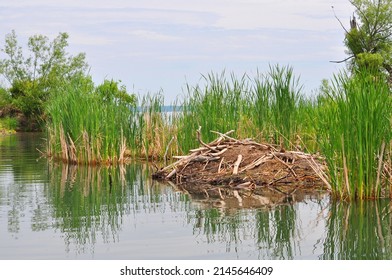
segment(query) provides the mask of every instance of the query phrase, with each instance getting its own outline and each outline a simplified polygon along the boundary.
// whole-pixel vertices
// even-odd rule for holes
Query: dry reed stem
[[[68,162],[68,147],[67,142],[65,137],[64,132],[62,125],[60,125],[60,142],[62,155],[62,159]]]

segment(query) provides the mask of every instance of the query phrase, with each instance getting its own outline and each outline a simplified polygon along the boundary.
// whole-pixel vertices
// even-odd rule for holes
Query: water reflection
[[[97,243],[97,234],[104,243],[119,242],[119,234],[123,229],[124,220],[141,212],[145,213],[164,212],[166,207],[170,207],[170,211],[183,211],[187,200],[186,196],[164,191],[150,180],[149,170],[146,165],[131,165],[126,168],[122,167],[100,167],[72,166],[60,164],[50,166],[50,182],[51,188],[49,192],[50,202],[53,207],[53,215],[56,221],[56,226],[65,234],[64,238],[69,249],[70,243],[75,243],[80,250],[84,250],[83,245]]]
[[[329,209],[329,216],[327,226],[327,235],[324,242],[324,251],[321,257],[323,259],[392,259],[392,202],[389,200],[378,200],[376,201],[367,201],[356,203],[332,203]]]
[[[392,203],[387,200],[372,201],[357,203],[332,203],[326,195],[309,197],[269,207],[259,207],[253,202],[247,204],[244,198],[241,209],[237,200],[207,200],[203,198],[192,197],[168,184],[162,184],[151,180],[149,165],[137,164],[122,167],[79,167],[48,162],[44,159],[37,160],[41,154],[35,149],[42,144],[41,136],[23,135],[0,137],[0,259],[36,259],[40,258],[51,259],[77,258],[120,259],[392,259]]]

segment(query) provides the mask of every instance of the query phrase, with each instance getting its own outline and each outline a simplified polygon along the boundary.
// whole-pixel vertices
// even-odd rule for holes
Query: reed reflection
[[[49,200],[53,207],[53,217],[55,221],[55,226],[63,233],[68,252],[71,244],[76,245],[78,250],[82,252],[90,246],[96,243],[99,237],[104,243],[119,242],[119,234],[123,229],[124,219],[132,219],[135,215],[157,212],[165,212],[167,207],[174,211],[183,211],[188,202],[186,197],[177,193],[167,191],[150,179],[149,170],[146,165],[137,164],[124,167],[98,167],[78,166],[62,164],[50,164],[50,180]]]
[[[327,223],[327,234],[324,243],[324,251],[321,257],[323,259],[338,259],[342,260],[351,259],[365,259],[369,260],[384,259],[392,259],[392,202],[389,200],[378,200],[374,201],[367,201],[346,203],[342,202],[333,203],[330,205],[329,216]]]

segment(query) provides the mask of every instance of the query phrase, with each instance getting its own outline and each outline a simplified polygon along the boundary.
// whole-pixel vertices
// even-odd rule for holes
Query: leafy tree
[[[51,42],[48,37],[41,35],[35,35],[30,37],[27,44],[29,56],[26,58],[22,48],[18,43],[17,37],[15,31],[10,32],[12,33],[6,35],[4,48],[0,50],[0,54],[5,54],[5,58],[0,59],[0,73],[10,85],[8,92],[11,99],[12,106],[17,110],[23,113],[29,123],[35,123],[41,120],[44,113],[44,106],[49,97],[51,92],[65,81],[69,80],[77,76],[84,75],[87,69],[88,65],[85,60],[85,53],[80,53],[74,56],[70,55],[66,52],[69,37],[67,33],[61,33]]]
[[[135,105],[136,103],[136,96],[133,94],[128,94],[125,85],[120,85],[121,81],[117,81],[109,80],[105,79],[103,83],[96,87],[96,92],[101,96],[103,101],[106,102],[116,101],[116,102],[120,103],[120,102],[126,105]]]
[[[333,61],[338,63],[347,61],[352,72],[365,68],[368,70],[374,70],[386,74],[391,84],[392,82],[392,0],[350,0],[349,2],[354,6],[355,11],[350,21],[350,30],[346,29],[339,19],[338,19],[345,32],[345,38],[344,42],[347,48],[348,57],[341,61]]]

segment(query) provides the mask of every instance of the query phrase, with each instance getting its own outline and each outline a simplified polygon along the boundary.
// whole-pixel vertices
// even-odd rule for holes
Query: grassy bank
[[[315,97],[310,98],[304,95],[302,86],[290,67],[272,66],[266,73],[259,73],[254,77],[211,73],[203,77],[202,85],[187,85],[183,104],[173,104],[174,112],[161,112],[164,102],[162,93],[140,97],[137,103],[131,105],[114,96],[107,98],[88,85],[76,80],[64,85],[55,96],[48,106],[48,154],[53,157],[70,163],[93,164],[110,164],[121,163],[137,158],[160,160],[168,161],[173,155],[183,154],[199,145],[196,136],[196,130],[201,129],[201,134],[205,143],[217,137],[212,131],[226,132],[234,129],[236,138],[252,138],[258,141],[271,143],[286,149],[294,150],[299,149],[309,152],[322,152],[326,159],[328,169],[324,178],[330,182],[335,196],[344,199],[361,199],[391,195],[391,123],[392,109],[390,89],[382,82],[366,73],[358,74],[355,78],[339,75]]]

